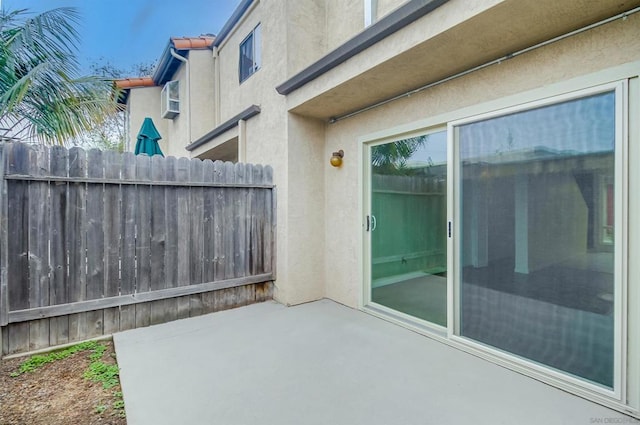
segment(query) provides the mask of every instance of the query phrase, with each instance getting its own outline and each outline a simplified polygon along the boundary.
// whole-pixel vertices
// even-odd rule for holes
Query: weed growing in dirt
[[[30,372],[34,372],[39,368],[49,363],[59,360],[67,358],[77,353],[85,351],[91,351],[89,358],[91,362],[88,368],[83,375],[84,378],[93,382],[101,383],[104,389],[109,389],[119,385],[119,367],[115,364],[107,364],[102,361],[104,355],[107,349],[107,346],[96,341],[88,341],[60,350],[41,355],[36,355],[32,356],[19,365],[19,369],[11,374],[12,377],[17,377],[24,373]],[[116,391],[112,394],[115,399],[112,406],[116,414],[122,417],[125,416],[123,395],[121,391]],[[109,407],[102,404],[95,407],[96,413],[101,414]]]

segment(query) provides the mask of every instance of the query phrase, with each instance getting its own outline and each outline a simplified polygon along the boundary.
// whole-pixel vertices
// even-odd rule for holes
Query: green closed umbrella
[[[151,118],[146,117],[137,136],[137,140],[135,148],[135,155],[143,154],[149,156],[158,155],[164,156],[157,141],[162,138],[155,126]]]

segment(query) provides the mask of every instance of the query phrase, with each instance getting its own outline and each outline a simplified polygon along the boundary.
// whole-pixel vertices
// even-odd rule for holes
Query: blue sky
[[[39,12],[58,7],[76,7],[80,13],[82,25],[78,30],[82,38],[78,57],[86,73],[92,63],[109,63],[121,69],[128,69],[138,63],[149,63],[158,59],[172,36],[196,36],[207,33],[217,34],[241,0],[0,0],[0,3],[5,10],[28,9],[33,12]]]

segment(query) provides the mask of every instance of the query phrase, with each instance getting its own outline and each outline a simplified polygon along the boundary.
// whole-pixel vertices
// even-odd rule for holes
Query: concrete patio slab
[[[125,332],[114,335],[129,425],[189,424],[248,425],[365,424],[369,425],[438,424],[579,424],[602,423],[613,420],[633,420],[613,411],[465,353],[396,325],[327,300],[291,307],[270,302]]]

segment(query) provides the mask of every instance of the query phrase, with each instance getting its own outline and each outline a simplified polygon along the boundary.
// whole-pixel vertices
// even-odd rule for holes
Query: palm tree
[[[35,139],[50,144],[64,144],[79,137],[85,132],[98,125],[109,115],[117,111],[117,105],[111,91],[111,83],[108,79],[96,77],[79,77],[79,67],[75,55],[80,34],[74,28],[79,22],[78,12],[72,8],[58,8],[36,15],[28,14],[26,10],[0,11],[0,140],[9,138],[20,139]]]
[[[371,158],[372,164],[377,174],[410,174],[413,170],[407,168],[406,161],[412,157],[414,153],[426,144],[428,140],[428,136],[424,135],[409,138],[376,146],[372,149]]]

